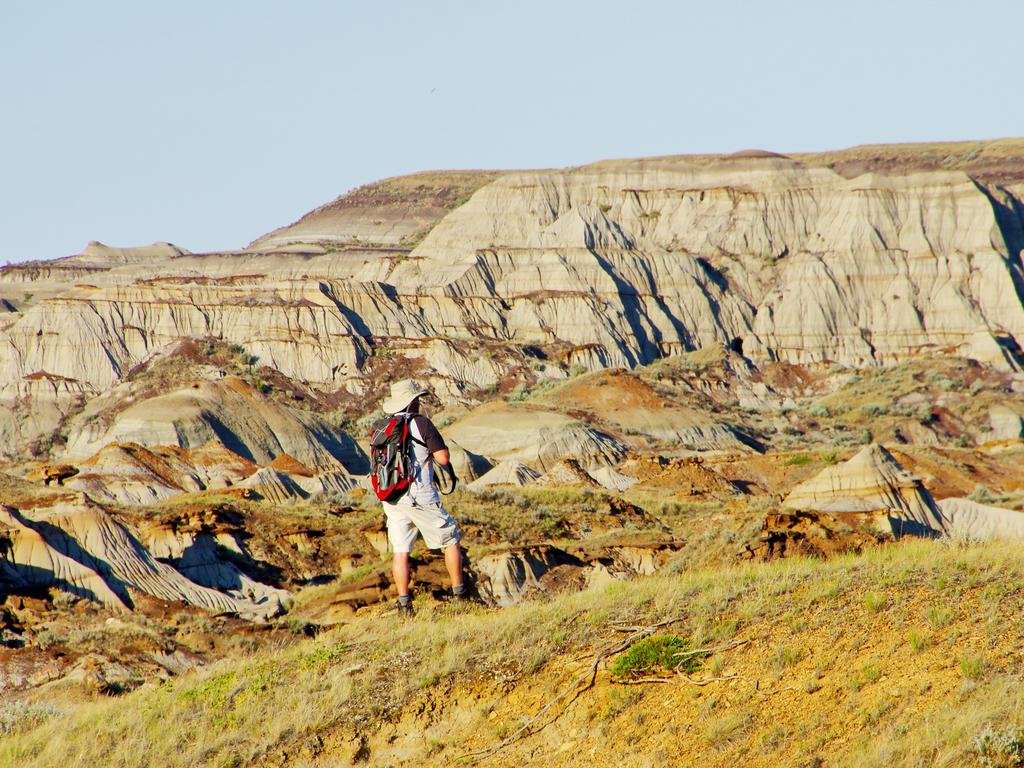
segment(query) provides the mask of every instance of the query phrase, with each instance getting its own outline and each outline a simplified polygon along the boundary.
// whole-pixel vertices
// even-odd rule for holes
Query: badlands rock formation
[[[1014,408],[1004,404],[991,407],[989,414],[989,418],[991,429],[989,436],[994,440],[1016,440],[1024,437],[1024,418],[1021,407]]]
[[[482,186],[495,178],[498,173],[469,171],[465,172],[428,172],[390,179],[362,187],[308,213],[297,222],[260,237],[248,246],[253,250],[276,251],[290,246],[294,252],[302,252],[301,248],[318,248],[365,243],[396,247],[415,243],[441,218]],[[317,250],[305,250],[313,254]]]
[[[509,460],[500,463],[492,469],[470,483],[466,486],[471,490],[478,490],[494,486],[524,486],[530,484],[540,477],[540,473],[517,461]]]
[[[793,438],[834,426],[829,407],[790,418],[798,398],[834,388],[840,367],[887,366],[927,355],[958,355],[979,361],[988,373],[965,384],[1010,393],[1020,390],[1024,224],[1024,141],[958,146],[865,149],[789,157],[754,152],[724,157],[674,157],[608,162],[555,171],[429,173],[382,181],[347,194],[234,252],[196,254],[168,243],[117,249],[94,242],[72,257],[0,268],[0,454],[27,472],[60,463],[69,466],[65,484],[95,505],[150,505],[188,494],[215,494],[274,506],[354,488],[367,460],[356,440],[392,380],[412,375],[428,383],[442,402],[455,462],[468,487],[547,485],[630,488],[670,501],[705,496],[725,505],[754,486],[722,476],[692,454],[755,457],[770,433]],[[899,532],[943,530],[944,520],[928,493],[882,449],[874,447],[796,488],[785,502],[799,511],[891,517]],[[900,439],[984,441],[947,402],[920,413],[904,402]],[[242,581],[209,565],[210,540],[159,549],[209,587],[255,592]],[[986,401],[990,441],[1013,441],[1021,436],[1018,404]]]
[[[81,459],[114,442],[132,442],[147,446],[168,445],[188,449],[198,449],[213,442],[221,444],[239,456],[262,465],[285,453],[313,471],[348,469],[365,472],[367,467],[365,454],[352,439],[315,414],[287,407],[263,397],[244,381],[230,377],[220,381],[200,382],[168,394],[143,400],[114,415],[111,424],[89,418],[89,413],[72,425],[73,434],[66,451],[67,459]]]
[[[565,457],[573,457],[586,467],[612,465],[625,458],[625,447],[617,440],[590,427],[571,417],[543,408],[529,405],[497,402],[482,406],[444,430],[462,447],[496,460],[521,462],[542,471],[546,470]]]
[[[470,452],[461,447],[455,440],[447,439],[446,444],[448,445],[451,464],[459,480],[465,483],[472,482],[493,468],[493,464],[488,458]]]
[[[78,464],[79,473],[65,486],[87,493],[93,500],[135,504],[148,504],[184,493],[229,487],[257,472],[257,465],[228,450],[218,443],[211,443],[191,452],[174,446],[156,446],[150,449],[136,443],[111,442]]]
[[[148,246],[124,248],[111,247],[96,241],[91,241],[81,253],[62,260],[62,266],[98,269],[106,269],[126,265],[140,265],[147,266],[188,255],[188,251],[166,242],[154,243]]]
[[[545,591],[540,581],[544,575],[560,565],[580,567],[584,565],[582,561],[558,549],[548,546],[541,546],[513,552],[497,552],[482,557],[475,565],[479,581],[478,588],[482,598],[490,604],[505,607],[519,603],[527,593]]]
[[[637,479],[619,472],[610,467],[601,467],[594,470],[589,473],[598,484],[607,489],[615,491],[624,491],[636,484]]]
[[[755,442],[734,425],[717,420],[706,410],[673,400],[658,392],[650,382],[621,369],[610,369],[574,379],[546,393],[539,400],[569,412],[586,411],[592,420],[609,425],[622,434],[647,436],[655,442],[673,446],[680,445],[701,450],[746,450]]]
[[[262,364],[323,391],[370,392],[375,373],[401,365],[430,379],[446,402],[463,399],[476,388],[491,387],[532,360],[552,372],[560,365],[629,367],[684,350],[730,343],[755,361],[835,361],[848,365],[886,364],[926,352],[954,351],[1010,368],[1017,366],[1024,321],[1021,262],[1020,141],[960,147],[894,151],[869,148],[821,156],[681,157],[609,162],[569,170],[496,174],[455,173],[390,180],[341,198],[290,227],[257,240],[250,250],[218,254],[189,254],[171,246],[153,246],[143,254],[92,247],[73,259],[5,268],[0,274],[1,297],[9,307],[0,344],[0,404],[26,414],[1,425],[6,444],[22,443],[55,426],[80,397],[89,397],[113,385],[150,354],[185,337],[212,337],[241,345]]]
[[[162,561],[171,563],[175,569],[191,581],[206,587],[231,594],[250,601],[258,605],[276,606],[279,611],[290,597],[289,592],[259,582],[244,573],[225,553],[244,561],[250,559],[235,535],[225,532],[194,531],[178,527],[155,525],[146,530],[144,543],[151,554]]]
[[[886,449],[879,445],[873,444],[864,447],[848,461],[826,468],[813,478],[795,487],[783,501],[783,507],[795,510],[809,510],[837,515],[868,518],[880,516],[895,535],[939,535],[947,531],[942,516],[931,495],[918,479],[905,470]]]
[[[827,558],[842,554],[858,552],[892,538],[876,528],[870,516],[863,516],[861,520],[846,522],[829,513],[809,511],[770,513],[766,518],[760,532],[743,547],[740,558],[765,561],[797,556]]]
[[[557,487],[561,486],[597,488],[600,484],[574,459],[568,458],[558,462],[534,481],[536,485],[546,487]]]
[[[1017,511],[978,503],[968,499],[956,498],[948,498],[937,502],[944,520],[946,529],[950,536],[961,539],[980,541],[996,539],[1024,540],[1024,513]]]
[[[367,471],[366,454],[348,435],[316,413],[267,397],[239,378],[230,376],[213,380],[201,380],[163,394],[148,395],[149,391],[128,381],[95,398],[63,424],[68,443],[61,454],[66,457],[67,486],[88,493],[93,500],[129,504],[149,504],[182,494],[236,488],[250,498],[284,503],[326,492],[346,492],[356,485],[350,473]]]
[[[8,544],[0,555],[0,579],[5,591],[54,587],[118,610],[131,610],[134,606],[133,589],[166,601],[180,601],[210,609],[266,618],[280,612],[280,593],[263,593],[251,600],[240,592],[234,596],[202,586],[190,580],[174,568],[157,560],[130,531],[85,496],[72,499],[62,499],[48,506],[36,506],[26,510],[0,506],[0,530]]]

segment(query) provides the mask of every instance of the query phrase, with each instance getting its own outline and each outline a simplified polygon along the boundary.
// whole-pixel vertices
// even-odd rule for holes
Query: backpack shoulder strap
[[[421,439],[417,438],[412,432],[411,428],[418,418],[426,418],[419,414],[415,414],[410,416],[409,420],[410,426],[409,436],[409,440],[421,446],[426,447],[426,443]]]

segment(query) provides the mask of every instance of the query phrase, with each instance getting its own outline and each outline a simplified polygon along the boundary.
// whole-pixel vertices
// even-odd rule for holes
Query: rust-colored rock
[[[28,473],[26,477],[30,480],[37,482],[43,482],[44,486],[49,486],[53,481],[58,485],[63,486],[65,480],[69,479],[79,474],[79,469],[73,465],[67,464],[45,464],[38,468]]]
[[[767,561],[796,556],[806,556],[827,558],[842,554],[861,551],[893,538],[879,531],[872,515],[862,514],[859,526],[855,521],[845,522],[838,517],[824,512],[796,511],[770,514],[766,517],[762,531],[744,546],[739,558],[748,560]]]
[[[664,488],[673,490],[680,496],[687,496],[703,494],[720,494],[731,495],[738,492],[736,485],[707,466],[700,457],[672,458],[659,455],[641,455],[623,467],[629,475],[637,477],[641,487]]]

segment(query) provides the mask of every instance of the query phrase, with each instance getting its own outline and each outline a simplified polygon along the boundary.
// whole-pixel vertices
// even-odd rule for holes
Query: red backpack
[[[380,500],[394,503],[404,495],[413,479],[411,448],[411,442],[420,442],[410,434],[410,424],[414,415],[406,413],[402,413],[376,421],[373,425],[370,442],[370,459],[371,481],[374,492]]]

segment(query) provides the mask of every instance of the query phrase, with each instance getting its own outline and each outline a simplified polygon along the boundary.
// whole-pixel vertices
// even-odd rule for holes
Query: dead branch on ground
[[[550,700],[531,718],[513,733],[494,746],[459,756],[456,760],[471,759],[474,763],[487,758],[506,748],[517,741],[536,732],[533,728],[554,706],[574,692],[582,685],[584,686],[579,692],[591,688],[596,680],[597,673],[601,662],[608,657],[626,650],[640,640],[654,633],[657,629],[678,622],[681,618],[672,618],[650,625],[638,628],[634,631],[618,645],[595,652],[592,662],[587,670],[568,684],[560,693]]]

